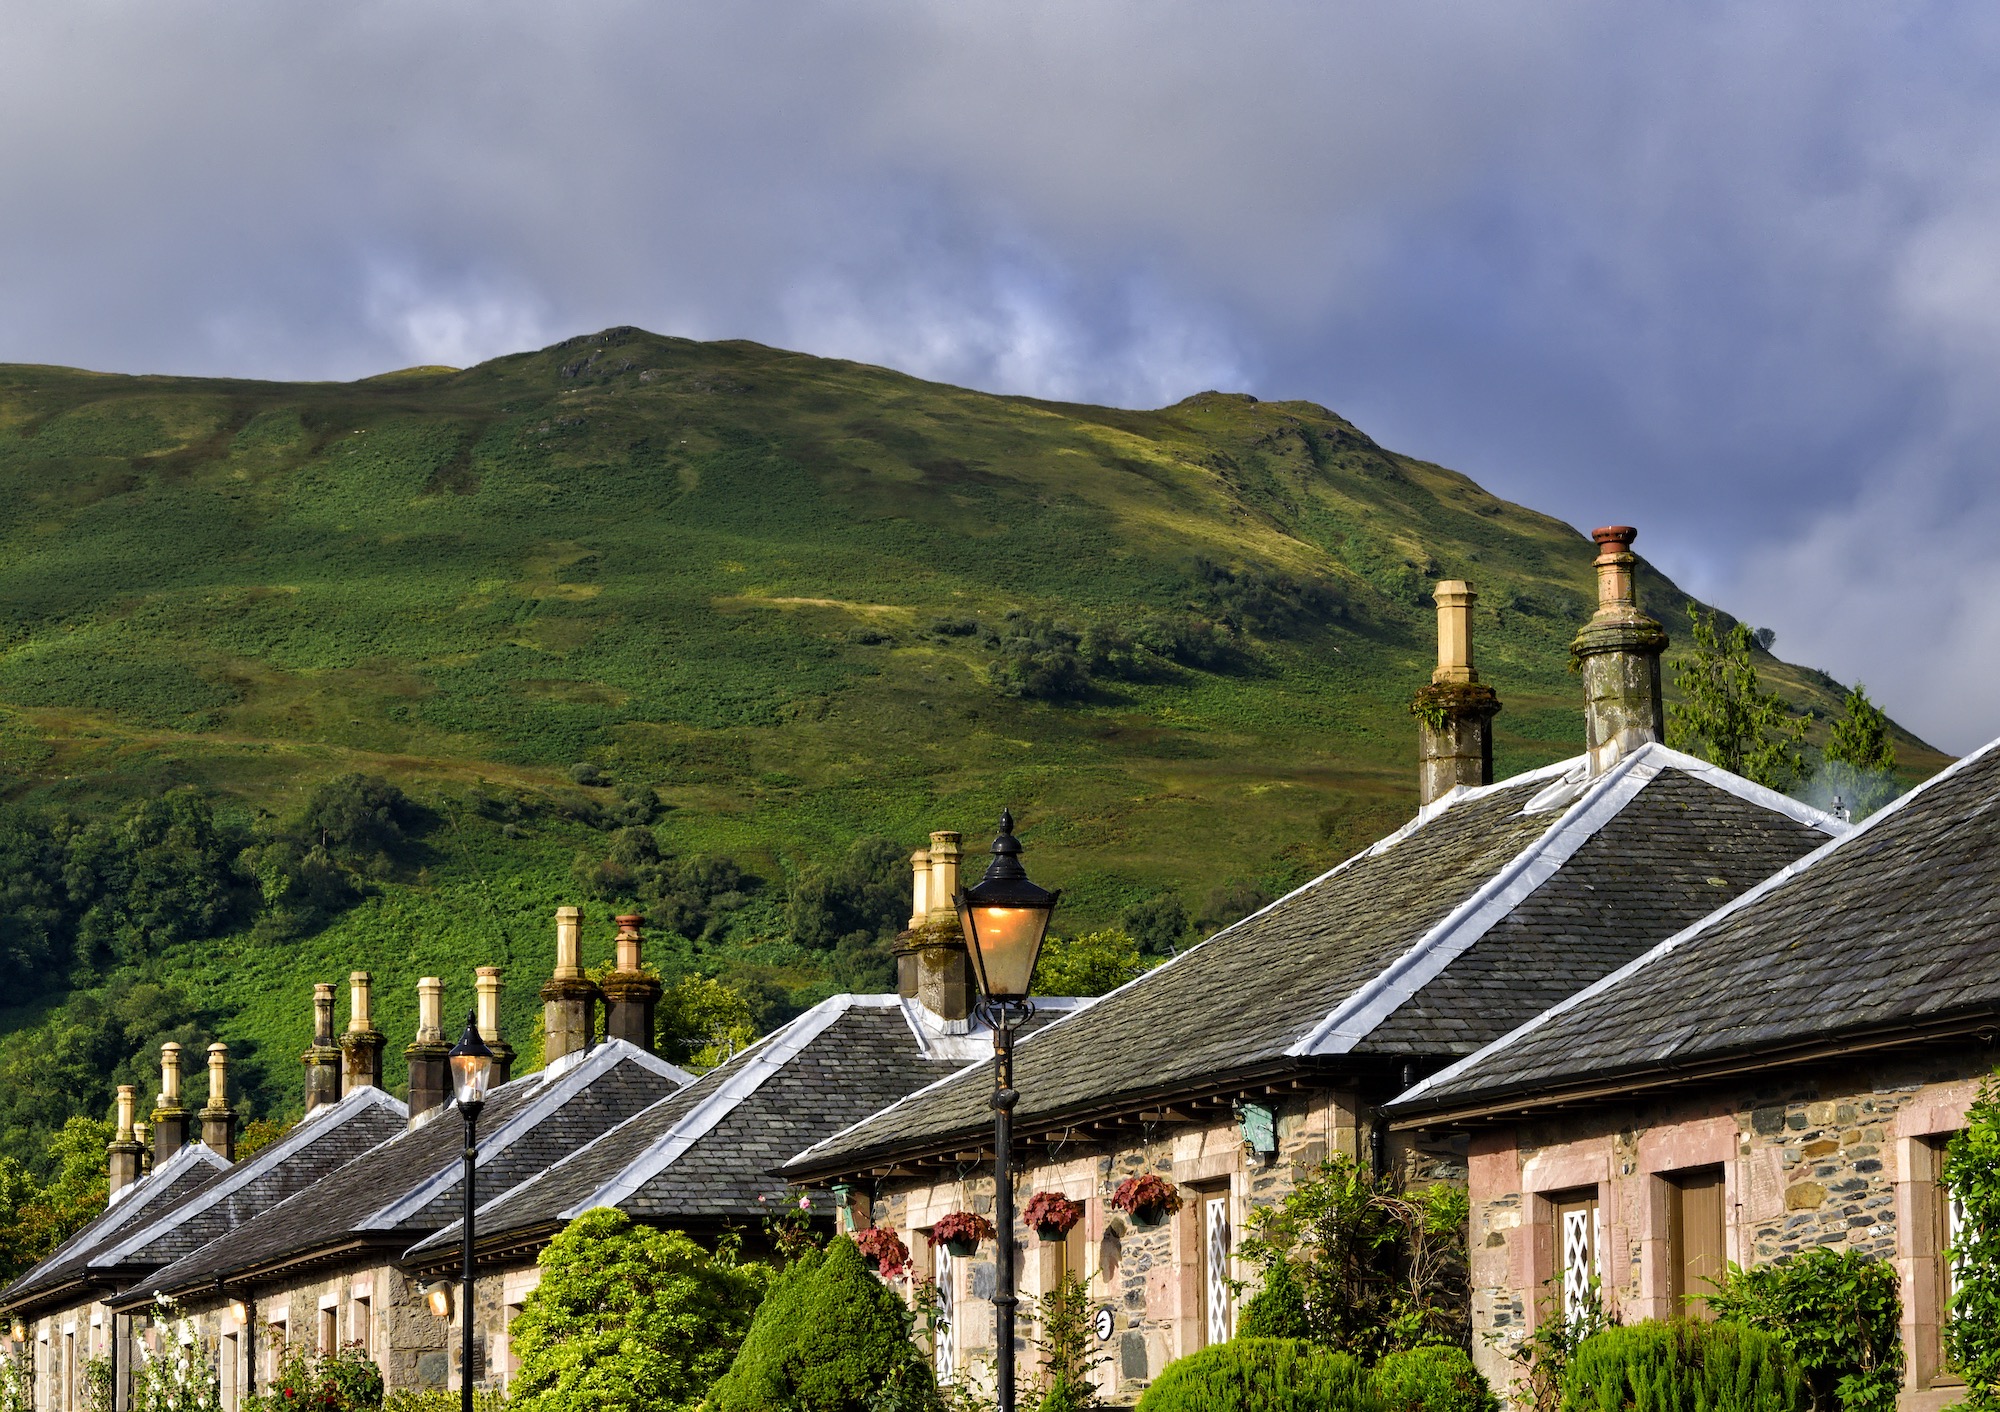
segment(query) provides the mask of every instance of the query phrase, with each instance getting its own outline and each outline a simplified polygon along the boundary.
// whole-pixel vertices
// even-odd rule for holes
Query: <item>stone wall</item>
[[[1674,1174],[1721,1168],[1726,1259],[1749,1266],[1818,1246],[1852,1249],[1894,1261],[1902,1278],[1907,1377],[1906,1408],[1940,1407],[1956,1396],[1938,1361],[1938,1318],[1943,1279],[1939,1247],[1942,1196],[1936,1182],[1938,1154],[1995,1061],[1989,1045],[1960,1042],[1908,1057],[1875,1057],[1739,1080],[1729,1085],[1677,1090],[1473,1133],[1469,1169],[1475,1359],[1497,1389],[1505,1390],[1523,1371],[1509,1356],[1538,1320],[1555,1312],[1560,1257],[1551,1196],[1590,1191],[1598,1200],[1598,1274],[1606,1314],[1625,1322],[1675,1315],[1669,1206]]]
[[[1367,1160],[1366,1127],[1352,1090],[1306,1090],[1274,1102],[1276,1151],[1267,1155],[1248,1150],[1238,1120],[1226,1111],[1210,1123],[1163,1124],[1136,1140],[1040,1145],[1016,1163],[1016,1216],[1036,1191],[1056,1191],[1086,1206],[1080,1238],[1056,1247],[1042,1243],[1017,1220],[1017,1376],[1022,1390],[1035,1387],[1039,1355],[1033,1346],[1035,1301],[1061,1278],[1064,1259],[1076,1260],[1088,1282],[1092,1311],[1109,1310],[1109,1334],[1099,1345],[1098,1385],[1109,1401],[1129,1405],[1169,1361],[1206,1344],[1202,1211],[1207,1198],[1226,1195],[1232,1236],[1239,1240],[1252,1210],[1277,1203],[1332,1154]],[[937,1266],[924,1232],[943,1215],[962,1208],[992,1217],[994,1185],[989,1164],[928,1180],[886,1179],[854,1199],[855,1220],[895,1229],[912,1250],[915,1279],[928,1278]],[[952,1269],[957,1369],[969,1384],[990,1389],[994,1355],[994,1248],[990,1242]],[[1153,1171],[1176,1185],[1184,1200],[1179,1215],[1145,1229],[1108,1200],[1121,1180]],[[1463,1178],[1463,1164],[1448,1141],[1439,1151],[1423,1151],[1399,1137],[1392,1146],[1393,1161],[1426,1180]],[[1255,1272],[1232,1259],[1231,1276],[1242,1280]]]

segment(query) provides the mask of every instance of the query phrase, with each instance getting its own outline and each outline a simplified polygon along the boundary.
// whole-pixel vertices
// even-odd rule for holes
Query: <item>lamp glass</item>
[[[1026,999],[1030,991],[1034,972],[1052,914],[1052,907],[1033,905],[983,904],[968,899],[959,910],[982,994],[995,1001]]]
[[[479,1034],[475,1015],[469,1014],[465,1030],[449,1055],[456,1099],[462,1107],[471,1107],[483,1103],[487,1093],[493,1065],[493,1055]]]
[[[249,1314],[246,1302],[241,1300],[232,1300],[229,1305],[229,1311],[232,1319],[240,1325],[248,1324]]]
[[[430,1310],[436,1318],[447,1319],[451,1316],[452,1288],[448,1281],[439,1280],[426,1287],[424,1292],[426,1301]]]

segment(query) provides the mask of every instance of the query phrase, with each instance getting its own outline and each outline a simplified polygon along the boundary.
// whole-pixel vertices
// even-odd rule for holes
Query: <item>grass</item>
[[[1565,524],[1494,498],[1457,473],[1389,453],[1327,409],[1210,392],[1149,413],[1000,398],[744,343],[700,344],[621,328],[464,370],[420,369],[346,385],[114,376],[42,367],[0,367],[0,776],[10,797],[97,809],[180,782],[202,783],[249,811],[287,812],[320,779],[361,768],[441,799],[482,781],[560,796],[576,762],[657,787],[670,809],[659,831],[676,849],[732,853],[769,878],[838,854],[862,832],[911,841],[952,826],[981,843],[1004,802],[1017,808],[1036,877],[1068,888],[1065,923],[1087,927],[1167,885],[1196,905],[1210,887],[1241,880],[1276,889],[1308,876],[1403,821],[1416,803],[1411,693],[1429,678],[1434,579],[1473,579],[1480,670],[1502,693],[1495,762],[1502,775],[1577,753],[1583,726],[1566,644],[1594,598],[1588,541]],[[398,1073],[418,974],[443,974],[462,1004],[473,964],[510,961],[509,1024],[524,1036],[547,963],[548,909],[575,899],[569,859],[602,841],[554,824],[513,838],[476,823],[421,878],[392,884],[322,934],[280,947],[225,937],[174,958],[188,982],[227,999],[269,1082],[289,1092],[313,981],[371,968]],[[1314,621],[1264,634],[1234,671],[1168,671],[1063,707],[1001,697],[981,638],[932,631],[940,618],[999,624],[1008,611],[1114,625],[1141,611],[1206,613],[1203,562],[1319,585],[1328,606]],[[1824,675],[1770,660],[1762,664],[1786,696],[1826,718],[1839,696]],[[1643,601],[1684,642],[1683,593],[1647,569]],[[764,939],[751,949],[809,992],[813,966]],[[1905,735],[1899,753],[1914,778],[1945,758]]]

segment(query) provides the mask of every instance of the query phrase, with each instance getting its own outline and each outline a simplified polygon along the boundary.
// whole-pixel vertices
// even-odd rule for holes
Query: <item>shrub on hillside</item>
[[[617,1412],[693,1412],[714,1379],[730,1366],[765,1289],[764,1266],[734,1264],[727,1252],[713,1257],[683,1233],[639,1226],[621,1212],[600,1208],[585,1212],[554,1238],[538,1259],[542,1281],[528,1297],[510,1332],[521,1364],[511,1383],[509,1405],[513,1412]]]
[[[1819,1247],[1747,1270],[1732,1263],[1709,1305],[1718,1316],[1777,1335],[1811,1384],[1816,1407],[1855,1412],[1894,1412],[1902,1379],[1899,1278],[1893,1264],[1855,1251]]]
[[[1359,1359],[1304,1340],[1241,1337],[1209,1347],[1169,1363],[1139,1401],[1138,1412],[1388,1412],[1371,1388]]]
[[[711,1387],[705,1412],[768,1412],[775,1407],[805,1412],[942,1412],[934,1375],[912,1338],[913,1314],[890,1288],[869,1272],[853,1240],[842,1235],[821,1251],[808,1251],[783,1272],[767,1298],[728,1372]]]
[[[1465,1350],[1456,1346],[1431,1346],[1389,1353],[1370,1372],[1370,1386],[1389,1412],[1500,1412],[1500,1402]]]
[[[1805,1412],[1813,1405],[1810,1386],[1776,1336],[1731,1323],[1681,1320],[1610,1327],[1589,1337],[1576,1349],[1563,1378],[1561,1412]]]

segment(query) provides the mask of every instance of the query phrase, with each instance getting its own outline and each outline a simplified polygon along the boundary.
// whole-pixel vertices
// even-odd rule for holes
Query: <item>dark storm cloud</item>
[[[1216,384],[1328,402],[1382,438],[1582,525],[1630,519],[1669,572],[1780,633],[1781,651],[1870,683],[1903,719],[1957,747],[2000,731],[2000,479],[1992,471],[2000,349],[2000,22],[1975,5],[1540,5],[890,4],[15,5],[0,13],[0,358],[124,369],[349,378],[412,362],[461,363],[617,322],[702,337],[745,336],[999,390],[1152,405]]]

